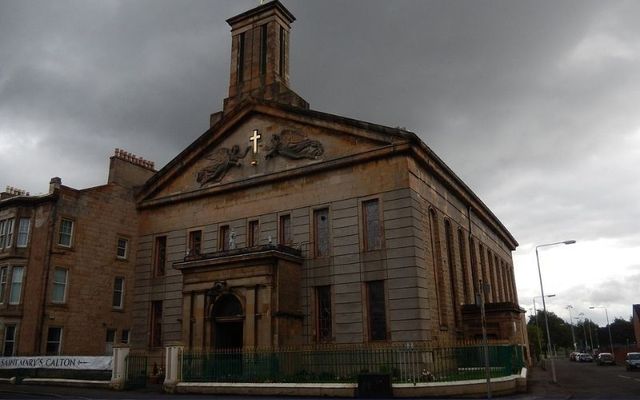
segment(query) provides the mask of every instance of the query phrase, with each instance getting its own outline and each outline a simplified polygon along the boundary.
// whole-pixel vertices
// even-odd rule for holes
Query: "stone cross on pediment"
[[[256,129],[253,130],[253,134],[249,139],[249,140],[252,144],[253,153],[254,155],[257,154],[258,150],[258,142],[261,138],[261,135],[260,135],[258,130]]]

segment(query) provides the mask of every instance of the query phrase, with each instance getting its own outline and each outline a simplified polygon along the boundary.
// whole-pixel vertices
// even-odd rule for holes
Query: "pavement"
[[[519,395],[506,397],[508,398],[533,400],[538,399],[568,399],[573,397],[573,393],[561,384],[552,382],[552,375],[549,368],[543,368],[540,366],[536,366],[529,369],[528,386],[527,393]]]

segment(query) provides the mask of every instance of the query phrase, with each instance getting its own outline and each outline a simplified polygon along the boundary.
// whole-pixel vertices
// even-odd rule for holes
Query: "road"
[[[529,384],[529,393],[503,397],[499,399],[524,400],[557,399],[577,398],[582,399],[640,399],[640,371],[627,372],[623,366],[605,366],[601,367],[594,363],[582,363],[570,362],[565,359],[558,359],[556,363],[558,384],[551,383],[551,374],[549,370],[545,371],[539,368],[534,368]],[[170,395],[161,393],[159,386],[148,388],[143,390],[115,392],[110,390],[57,387],[0,384],[0,399],[74,399],[78,400],[119,399],[172,399],[191,400],[210,399],[214,397],[210,395]],[[230,396],[214,396],[218,400],[260,399],[260,397]],[[275,399],[272,397],[265,397],[262,399]],[[295,400],[295,398],[287,398],[287,400]]]
[[[636,398],[640,399],[640,371],[626,371],[623,365],[605,366],[598,366],[597,363],[583,363],[571,362],[566,359],[556,360],[556,365],[558,386],[567,391],[576,398],[599,398],[606,399],[615,397],[622,398]]]

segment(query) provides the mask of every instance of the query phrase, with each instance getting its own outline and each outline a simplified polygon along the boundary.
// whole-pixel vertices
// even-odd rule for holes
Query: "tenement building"
[[[2,221],[5,225],[1,242],[16,244],[1,253],[3,301],[0,312],[4,325],[4,346],[24,353],[57,350],[64,353],[103,353],[112,341],[129,341],[132,348],[159,355],[165,345],[179,341],[189,350],[339,344],[429,342],[434,344],[482,337],[480,303],[485,305],[488,337],[523,345],[526,341],[514,278],[512,254],[518,243],[498,219],[458,176],[414,133],[312,110],[307,102],[290,88],[290,31],[294,16],[278,1],[272,1],[229,19],[232,41],[229,92],[221,111],[210,115],[210,128],[157,173],[147,164],[112,156],[112,175],[119,176],[105,186],[78,191],[57,185],[45,196],[15,196],[0,202]],[[89,329],[106,339],[97,343],[84,337]],[[20,284],[23,295],[19,301],[12,301]]]

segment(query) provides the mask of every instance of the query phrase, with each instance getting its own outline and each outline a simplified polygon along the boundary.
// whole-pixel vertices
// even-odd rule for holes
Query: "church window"
[[[245,39],[245,33],[243,32],[238,35],[237,71],[238,82],[242,83],[244,79],[244,73]]]
[[[282,27],[280,27],[279,32],[279,74],[284,77],[285,49],[285,29]]]
[[[16,327],[15,325],[5,325],[4,335],[3,350],[2,355],[6,357],[14,356],[15,354]]]
[[[46,355],[59,355],[61,352],[62,342],[63,328],[59,327],[49,327],[48,330],[47,336],[46,351]]]
[[[251,220],[253,221],[249,221],[248,232],[248,247],[256,246],[259,245],[259,221],[257,220]]]
[[[260,27],[260,71],[261,75],[265,75],[267,68],[267,24],[265,24]]]
[[[189,248],[188,255],[198,255],[201,253],[202,241],[202,231],[200,230],[189,231],[189,237],[188,242]]]
[[[375,341],[386,340],[387,338],[386,309],[384,283],[382,280],[367,282],[367,301],[369,325],[369,339]]]
[[[332,317],[331,294],[331,290],[330,286],[317,286],[316,291],[317,317],[317,339],[320,341],[330,341],[332,338]]]
[[[287,245],[291,245],[293,242],[292,238],[291,225],[291,218],[289,214],[280,216],[279,231],[279,244]]]
[[[467,264],[466,251],[466,245],[465,240],[464,233],[462,229],[458,229],[458,236],[459,256],[460,264],[462,272],[463,294],[463,303],[466,304],[470,302],[470,298],[469,281],[474,279],[469,276],[470,270]]]
[[[449,277],[451,293],[451,299],[454,321],[456,325],[460,325],[459,316],[459,308],[457,288],[457,276],[455,255],[453,231],[449,220],[445,220],[445,235],[447,250],[447,255],[449,271]]]
[[[59,235],[58,242],[59,245],[65,247],[71,247],[72,243],[73,235],[73,226],[74,224],[72,220],[68,219],[62,219],[60,223]]]
[[[434,277],[436,284],[436,292],[438,313],[441,327],[445,328],[447,325],[446,310],[445,312],[444,301],[446,295],[445,291],[445,287],[443,265],[440,236],[437,215],[434,209],[430,208],[429,211],[429,220],[431,235],[431,242],[434,271]]]
[[[329,254],[329,213],[327,208],[314,210],[314,239],[315,243],[314,248],[316,257],[327,257]]]
[[[151,301],[151,310],[150,333],[150,347],[160,347],[162,344],[162,316],[163,312],[162,307],[162,301]]]
[[[365,201],[362,206],[363,212],[363,225],[365,240],[364,242],[365,250],[377,250],[382,248],[381,229],[379,207],[379,201],[375,199],[373,200]]]
[[[229,250],[230,233],[230,229],[228,225],[224,225],[220,227],[219,232],[219,250],[224,251]]]
[[[155,240],[154,265],[154,276],[159,277],[165,274],[166,255],[167,245],[167,240],[166,236],[158,236]]]

